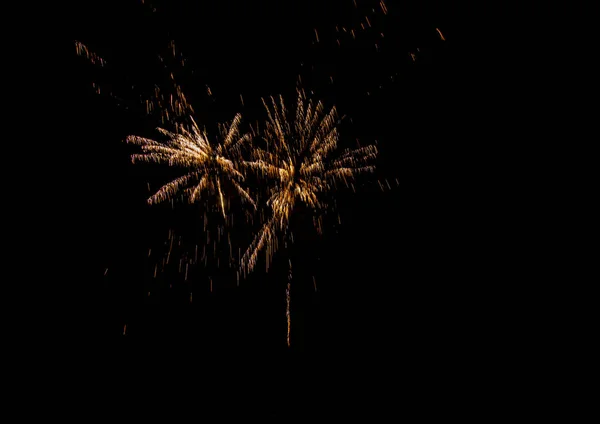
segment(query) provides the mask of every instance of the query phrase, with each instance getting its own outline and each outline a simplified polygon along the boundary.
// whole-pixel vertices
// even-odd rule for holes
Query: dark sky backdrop
[[[68,142],[73,143],[73,195],[69,200],[74,254],[84,266],[78,277],[82,293],[92,292],[92,299],[76,299],[83,312],[75,324],[78,332],[99,341],[99,345],[120,346],[100,363],[90,360],[90,366],[110,369],[107,385],[120,386],[119,395],[128,405],[135,392],[170,407],[166,399],[190,400],[174,409],[184,413],[214,413],[216,406],[204,410],[195,403],[206,371],[221,375],[214,364],[231,354],[230,366],[223,367],[222,393],[259,390],[252,381],[284,390],[288,374],[305,395],[289,398],[291,415],[324,409],[370,408],[358,393],[371,387],[379,394],[371,400],[394,410],[408,404],[432,411],[428,398],[459,408],[469,400],[452,393],[467,384],[470,397],[478,383],[471,371],[494,346],[489,337],[498,325],[488,314],[500,276],[484,247],[489,234],[488,211],[502,207],[483,195],[491,188],[479,178],[493,149],[482,147],[484,115],[476,102],[487,88],[473,81],[477,65],[462,43],[459,12],[442,1],[387,2],[388,16],[379,13],[371,22],[385,34],[379,53],[374,49],[375,35],[359,35],[356,40],[343,39],[341,49],[335,42],[335,26],[357,25],[361,17],[350,1],[156,2],[156,14],[132,1],[88,2],[74,11],[72,38],[83,42],[117,67],[98,70],[76,55],[74,46],[65,67],[70,86]],[[292,98],[299,73],[306,88],[354,122],[342,127],[340,144],[379,142],[378,173],[356,193],[337,192],[342,225],[326,227],[324,237],[307,237],[307,242],[296,250],[292,298],[292,353],[285,349],[285,266],[242,282],[239,288],[224,283],[211,294],[206,285],[197,284],[191,305],[186,284],[177,282],[175,289],[146,297],[152,273],[147,254],[149,244],[163,241],[171,214],[151,212],[145,203],[147,170],[130,164],[131,149],[121,141],[129,134],[150,134],[156,122],[144,116],[141,109],[118,107],[112,99],[95,95],[90,83],[101,80],[118,94],[127,92],[126,87],[159,83],[163,77],[154,57],[173,38],[195,72],[182,80],[201,123],[209,127],[240,112],[251,122],[265,118],[259,98],[277,93]],[[286,404],[267,394],[255,411],[284,410]],[[259,352],[277,375],[270,378],[252,357]],[[231,374],[243,369],[255,378],[241,387]],[[388,180],[394,189],[381,192],[375,180]],[[242,413],[243,409],[230,405],[223,413]],[[337,395],[330,382],[347,388]],[[370,2],[379,12],[379,2],[362,0],[361,7]],[[314,44],[316,27],[321,42]],[[210,86],[213,96],[206,96],[206,85]],[[319,289],[314,293],[312,275]],[[436,28],[447,38],[442,42]]]

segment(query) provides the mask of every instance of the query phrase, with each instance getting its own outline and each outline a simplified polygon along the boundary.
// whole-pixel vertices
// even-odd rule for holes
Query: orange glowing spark
[[[383,13],[387,15],[387,8],[385,4],[384,0],[381,0],[380,2],[380,6],[383,12]]]
[[[444,36],[438,27],[437,29],[436,27],[436,30],[440,36],[441,40],[444,41],[446,40]]]
[[[82,56],[89,60],[93,64],[98,64],[102,67],[106,66],[106,61],[101,57],[92,51],[84,44],[78,41],[75,41],[76,51],[77,55]]]

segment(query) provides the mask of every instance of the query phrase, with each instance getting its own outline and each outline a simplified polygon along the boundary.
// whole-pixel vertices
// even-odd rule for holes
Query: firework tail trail
[[[291,346],[291,295],[290,290],[291,292],[292,270],[292,263],[290,258],[289,263],[288,280],[286,290],[286,311],[287,329],[287,333],[286,340],[288,348]]]
[[[327,205],[320,197],[321,194],[333,191],[340,182],[348,186],[349,181],[362,172],[373,172],[375,167],[366,163],[376,158],[377,150],[375,146],[366,146],[352,150],[347,149],[334,159],[328,160],[329,155],[336,150],[339,136],[336,126],[337,112],[334,106],[326,113],[322,102],[312,103],[302,90],[298,90],[295,112],[290,118],[281,95],[278,99],[272,98],[269,105],[263,98],[263,103],[268,117],[263,137],[269,147],[265,150],[256,146],[251,150],[252,160],[244,162],[244,166],[256,172],[271,184],[268,190],[268,199],[266,203],[271,215],[258,232],[241,259],[240,266],[245,274],[251,272],[255,266],[260,252],[266,249],[266,261],[267,269],[278,246],[276,241],[289,230],[290,218],[297,203],[303,203],[315,211],[323,210]],[[286,294],[286,318],[288,322],[288,333],[287,344],[290,345],[290,307],[291,259]],[[317,233],[320,229],[320,219],[318,221]]]

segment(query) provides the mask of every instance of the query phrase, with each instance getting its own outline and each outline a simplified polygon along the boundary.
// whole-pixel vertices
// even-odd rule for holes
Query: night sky
[[[80,315],[72,318],[73,331],[92,340],[107,355],[86,362],[81,373],[116,389],[112,400],[90,396],[94,408],[114,410],[122,402],[137,417],[137,405],[152,417],[152,407],[176,411],[184,417],[242,416],[251,417],[351,417],[358,411],[372,417],[389,410],[394,418],[406,411],[450,417],[487,397],[476,389],[486,374],[486,352],[498,349],[490,334],[497,333],[497,321],[489,315],[502,274],[485,246],[503,224],[489,222],[489,212],[504,207],[487,195],[495,182],[481,181],[497,148],[497,133],[488,136],[495,147],[483,144],[489,132],[478,99],[493,90],[475,80],[478,65],[467,48],[459,11],[442,1],[386,1],[387,15],[376,0],[353,0],[309,1],[153,1],[151,5],[128,1],[90,1],[73,11],[71,49],[63,69],[69,79],[66,138],[74,158],[67,171],[71,195],[66,195],[71,257],[78,257],[77,276],[82,296],[73,296]],[[293,101],[299,74],[304,89],[346,117],[340,128],[341,147],[378,143],[377,173],[359,178],[356,193],[344,189],[333,194],[338,208],[326,221],[323,237],[311,233],[301,210],[297,219],[301,234],[291,253],[279,251],[268,274],[260,269],[237,286],[234,273],[209,270],[214,283],[212,294],[206,281],[208,271],[199,266],[186,282],[175,272],[153,280],[154,262],[147,249],[162,244],[173,225],[183,232],[198,231],[200,216],[193,206],[180,204],[175,208],[146,205],[148,181],[156,188],[166,180],[160,167],[132,165],[129,156],[136,150],[122,141],[130,134],[152,136],[157,123],[136,100],[167,78],[155,56],[164,52],[171,39],[188,60],[180,82],[195,108],[197,121],[212,131],[239,111],[247,124],[265,119],[260,98],[280,94]],[[292,309],[292,348],[286,348],[285,288],[288,254],[293,256]],[[74,40],[81,41],[109,62],[105,68],[94,67],[75,53]],[[336,32],[336,27],[359,28],[366,13],[372,26],[353,36]],[[93,82],[118,96],[120,100],[94,93]],[[227,406],[204,405],[206,391]],[[243,406],[233,398],[249,398],[251,393],[262,400]],[[208,373],[219,383],[206,387]]]

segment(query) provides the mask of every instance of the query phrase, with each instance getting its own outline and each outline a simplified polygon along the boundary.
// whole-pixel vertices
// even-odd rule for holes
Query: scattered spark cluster
[[[394,40],[394,28],[403,27],[398,18],[407,15],[400,10],[402,5],[393,1],[389,6],[385,0],[348,0],[344,13],[340,13],[338,22],[319,28],[313,28],[313,36],[312,45],[333,52],[337,51],[346,52],[353,57],[358,53],[364,56],[367,62],[376,61],[381,52],[400,58],[401,53],[412,64],[419,62],[425,50],[417,45],[410,45],[401,50]],[[384,89],[385,87],[398,81],[400,76],[397,72],[389,72],[372,79],[372,85],[360,92],[361,96],[373,96],[376,91]],[[329,84],[335,84],[337,80],[336,76],[331,73],[328,66],[325,66],[323,77],[327,79]],[[436,36],[442,41],[446,41],[446,38],[439,27],[433,27],[429,30],[436,32]],[[344,86],[343,90],[347,90],[352,87]],[[311,70],[315,71],[315,65],[312,65]]]
[[[106,65],[106,61],[101,57],[92,51],[84,44],[78,41],[75,41],[75,45],[77,54],[84,57],[89,60],[90,63],[103,67]]]
[[[178,51],[175,43],[172,39],[167,46],[168,55],[157,55],[158,64],[166,74],[168,83],[159,85],[155,84],[151,92],[139,92],[134,96],[141,106],[144,113],[150,116],[157,115],[161,125],[174,127],[180,124],[188,124],[187,119],[195,113],[194,109],[188,100],[181,85],[177,81],[175,69],[175,63],[182,68],[186,65],[182,52]],[[93,51],[86,44],[75,40],[76,54],[88,60],[91,64],[105,68],[109,68],[108,61]],[[130,109],[132,102],[125,100],[126,96],[122,93],[118,96],[109,88],[97,82],[91,82],[95,93],[107,96],[126,109]],[[130,95],[135,92],[136,87],[132,86]]]
[[[395,13],[390,13],[386,1],[382,0],[353,0],[354,17],[344,23],[339,23],[335,25],[335,41],[338,47],[355,41],[360,38],[364,37],[366,42],[372,43],[373,49],[379,53],[382,47],[382,43],[386,37],[386,30],[392,26]],[[446,40],[442,32],[439,28],[435,28],[442,42]],[[315,42],[319,42],[318,35]],[[316,28],[314,33],[318,34]],[[392,9],[397,5],[393,4]]]
[[[359,13],[359,18],[346,24],[338,24],[335,26],[336,36],[336,42],[339,47],[344,43],[355,40],[363,35],[376,31],[376,27],[374,20],[378,20],[382,21],[384,16],[388,14],[388,10],[384,0],[370,2],[365,5],[364,2],[359,6],[356,0],[352,0],[355,11]],[[386,36],[381,31],[376,34],[377,38],[382,39]],[[373,46],[376,51],[379,51],[380,45],[374,41]]]

